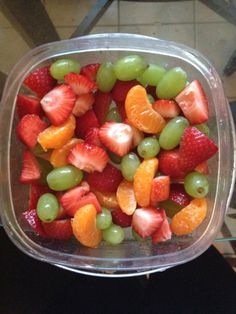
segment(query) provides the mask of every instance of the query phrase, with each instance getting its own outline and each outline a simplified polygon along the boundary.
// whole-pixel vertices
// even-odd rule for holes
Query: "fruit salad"
[[[127,55],[113,63],[108,60],[102,64],[96,63],[81,66],[77,59],[60,59],[32,71],[23,82],[26,92],[18,94],[16,102],[18,121],[16,131],[18,138],[23,143],[22,163],[19,182],[29,186],[29,202],[22,214],[25,220],[36,234],[42,237],[57,240],[68,240],[73,236],[85,247],[96,248],[103,240],[112,245],[120,245],[125,238],[125,228],[131,228],[134,241],[151,240],[154,245],[179,237],[190,235],[201,225],[207,215],[207,195],[209,191],[209,178],[208,160],[217,154],[218,148],[211,138],[211,133],[207,124],[209,116],[207,98],[199,80],[188,81],[188,76],[184,69],[179,67],[168,68],[158,64],[148,64],[141,55]]]

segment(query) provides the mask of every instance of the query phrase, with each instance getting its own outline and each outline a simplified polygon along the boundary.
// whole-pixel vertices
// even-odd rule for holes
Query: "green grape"
[[[180,142],[181,137],[184,131],[189,125],[189,123],[187,119],[181,116],[179,116],[170,120],[163,129],[160,134],[159,141],[160,147],[166,150],[170,150],[178,146]]]
[[[158,140],[154,137],[146,137],[140,142],[137,148],[138,153],[141,157],[145,159],[154,157],[158,154],[160,150],[160,146]]]
[[[50,66],[50,73],[54,79],[55,78],[57,80],[63,80],[65,75],[71,72],[75,73],[79,73],[80,71],[80,65],[76,60],[70,59],[60,59],[56,61]]]
[[[96,76],[96,80],[99,90],[103,92],[110,92],[114,85],[116,81],[116,77],[114,71],[114,67],[112,63],[111,62],[107,62],[105,63],[104,63],[100,66]]]
[[[156,101],[155,100],[152,95],[148,94],[147,93],[147,97],[150,103],[152,104]]]
[[[112,216],[110,210],[106,209],[107,208],[102,208],[102,212],[98,214],[97,214],[96,218],[96,222],[97,228],[101,230],[105,230],[105,229],[109,228],[112,223]]]
[[[70,165],[57,168],[51,171],[47,176],[47,182],[49,186],[52,190],[59,191],[61,191],[69,189],[79,184],[81,181],[83,177],[83,172],[79,169],[73,166]]]
[[[196,128],[201,132],[208,136],[209,136],[210,132],[209,128],[206,124],[202,123],[203,124],[198,124],[194,125],[192,125]]]
[[[106,121],[114,121],[118,123],[122,122],[122,120],[119,112],[117,108],[115,107],[114,107],[110,109],[106,117]]]
[[[147,65],[143,58],[137,55],[130,55],[122,58],[117,61],[114,65],[114,69],[116,77],[116,78],[122,81],[126,81],[133,80],[142,75],[147,66]]]
[[[132,232],[133,238],[137,241],[142,242],[146,240],[148,238],[145,238],[145,239],[138,235],[136,231],[135,233],[135,231],[132,227]]]
[[[121,163],[121,171],[124,178],[128,181],[133,181],[135,173],[140,164],[140,161],[137,155],[136,154],[131,152],[123,157]]]
[[[190,173],[184,178],[184,187],[186,192],[191,196],[195,198],[201,198],[205,197],[208,193],[209,189],[209,185],[207,176],[195,171]]]
[[[166,72],[160,81],[157,86],[156,93],[159,99],[171,99],[176,97],[184,88],[186,84],[187,79],[187,75],[185,71],[179,67],[175,67],[177,68],[173,68]]]
[[[108,154],[112,162],[114,162],[116,164],[120,164],[122,160],[122,157],[119,156],[110,151],[109,150]]]
[[[141,76],[136,79],[145,87],[148,85],[151,86],[157,86],[157,85],[163,76],[166,72],[165,68],[162,67],[158,65],[152,64],[150,64],[147,69],[143,72]]]
[[[40,166],[41,172],[40,183],[43,184],[47,184],[47,175],[53,170],[53,166],[51,164],[48,160],[45,160],[41,158],[37,158],[38,162]]]
[[[44,193],[46,194],[41,195],[37,203],[37,214],[40,220],[44,222],[50,222],[56,219],[58,215],[60,206],[59,207],[59,203],[57,199],[53,194],[49,193]]]
[[[103,238],[106,242],[113,245],[117,245],[121,243],[124,239],[125,236],[123,228],[117,225],[113,224],[108,228],[102,231]]]
[[[159,205],[160,208],[164,208],[167,216],[171,218],[183,208],[185,206],[182,206],[171,200],[165,200],[167,201],[160,202]]]

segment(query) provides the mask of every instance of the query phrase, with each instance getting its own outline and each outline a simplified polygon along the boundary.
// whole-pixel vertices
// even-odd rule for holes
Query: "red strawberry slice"
[[[34,114],[27,114],[21,119],[16,128],[16,131],[19,138],[24,144],[31,148],[33,148],[37,143],[38,134],[48,127],[47,123],[42,120],[41,120],[39,116]]]
[[[164,209],[160,209],[159,211],[161,214],[163,218],[163,222],[162,222],[160,227],[152,234],[152,243],[154,244],[162,242],[164,242],[171,239],[172,235],[172,234],[169,223],[168,222],[165,211]]]
[[[128,215],[124,213],[121,209],[117,208],[118,209],[115,209],[111,212],[112,216],[112,220],[114,224],[118,225],[124,228],[127,227],[131,226],[132,220],[132,215]]]
[[[120,170],[108,163],[107,165],[102,172],[98,172],[96,171],[87,175],[87,181],[91,187],[92,188],[101,192],[116,192],[117,189],[119,185],[123,178]]]
[[[39,179],[41,175],[41,171],[40,166],[37,160],[33,154],[28,150],[27,150],[25,151],[24,151],[22,159],[23,162],[22,167],[20,178],[20,182],[24,184],[26,184],[33,183]]]
[[[67,240],[72,236],[73,232],[72,233],[71,219],[65,219],[61,220],[56,220],[49,223],[46,223],[42,222],[42,226],[45,233],[49,238],[59,240]]]
[[[181,184],[171,184],[170,191],[169,199],[171,200],[178,205],[185,207],[189,204],[192,199],[185,191],[184,186]]]
[[[86,77],[80,74],[73,73],[69,73],[65,75],[64,79],[67,84],[71,87],[73,91],[76,95],[80,95],[87,94],[96,90],[97,88],[97,87],[96,83],[90,80]]]
[[[40,196],[46,193],[51,193],[51,191],[48,186],[39,184],[38,183],[34,183],[30,185],[29,198],[29,209],[35,209],[37,207],[37,203]]]
[[[97,171],[102,172],[106,165],[109,159],[109,158],[106,152],[101,148],[97,146],[84,142],[85,143],[79,143],[74,146],[71,150],[67,158],[68,162],[73,165],[80,169],[90,173],[91,172]]]
[[[32,96],[21,95],[17,95],[17,114],[20,119],[25,115],[28,114],[35,114],[41,116],[43,115],[43,111],[40,102],[40,100]]]
[[[125,102],[116,102],[117,108],[122,119],[124,122],[127,118],[127,117],[125,109]]]
[[[203,89],[199,81],[195,80],[194,81],[187,85],[185,88],[175,99],[178,104],[182,110],[186,118],[189,120],[190,124],[200,124],[206,122],[208,119],[208,103],[207,98]]]
[[[52,89],[57,83],[57,81],[50,75],[50,71],[49,70],[50,66],[46,66],[35,70],[28,75],[24,81],[24,85],[28,87],[31,91],[35,92],[40,98],[42,97]]]
[[[132,220],[132,226],[133,228],[138,234],[140,236],[143,238],[149,237],[150,236],[159,228],[163,221],[163,217],[161,212],[155,208],[151,207],[147,207],[149,208],[140,208],[136,209],[133,215]]]
[[[57,198],[58,201],[60,205],[59,212],[57,218],[58,219],[63,219],[68,218],[68,215],[64,208],[62,207],[61,202],[62,201],[60,201],[62,197],[65,194],[62,192],[53,192],[55,191],[51,192],[52,193],[54,193]]]
[[[85,138],[85,140],[87,143],[101,147],[102,145],[102,144],[99,137],[99,128],[92,128],[86,133]]]
[[[117,80],[112,90],[112,99],[116,102],[120,103],[121,102],[125,102],[126,97],[129,90],[133,87],[139,84],[139,82],[135,80],[129,81],[123,81]]]
[[[172,178],[175,178],[180,179],[184,178],[185,174],[180,168],[179,161],[180,163],[180,156],[178,148],[173,150],[165,151],[161,151],[159,155],[159,169],[162,174],[169,176]]]
[[[75,133],[77,137],[82,138],[84,139],[86,134],[90,128],[99,128],[99,123],[97,118],[93,110],[88,110],[85,114],[81,116],[76,118],[76,126]]]
[[[25,220],[29,225],[35,233],[43,237],[47,237],[46,233],[43,228],[42,225],[42,224],[37,215],[36,209],[29,209],[22,213],[22,215]]]
[[[94,111],[100,124],[102,124],[105,122],[107,114],[109,110],[112,100],[112,98],[111,93],[108,93],[102,92],[99,90],[98,90],[95,95],[95,100],[93,108]]]
[[[166,200],[169,198],[170,188],[170,177],[168,176],[158,176],[152,180],[151,190],[150,203],[153,206],[157,206],[159,202]]]
[[[153,109],[159,113],[162,117],[167,118],[173,118],[179,115],[180,113],[180,109],[176,102],[172,100],[169,100],[161,99],[156,101],[155,101],[152,106],[153,106]]]
[[[89,79],[89,80],[94,81],[96,80],[96,75],[98,70],[100,66],[99,62],[94,64],[89,64],[82,67],[80,71],[80,74],[83,75]]]
[[[81,95],[76,97],[75,105],[72,112],[73,112],[74,115],[78,117],[84,115],[87,111],[91,109],[95,99],[93,93],[89,93],[87,94]]]
[[[133,133],[132,144],[132,148],[134,148],[143,140],[144,136],[143,132],[138,129],[134,127],[128,119],[124,119],[125,123],[131,126]]]
[[[207,160],[213,156],[218,150],[218,148],[214,142],[204,134],[194,127],[189,127],[185,129],[183,134],[181,138],[179,152],[180,160],[179,162],[181,170],[188,172],[192,170],[201,163]]]
[[[41,103],[43,109],[46,115],[53,125],[57,126],[64,123],[69,117],[71,115],[73,108],[75,104],[75,95],[70,86],[63,84],[58,86],[53,89],[42,98]]]
[[[132,145],[133,136],[133,132],[131,127],[127,124],[123,123],[110,122],[106,122],[100,129],[99,134],[100,139],[103,144],[111,151],[117,155],[122,157],[128,153]]]

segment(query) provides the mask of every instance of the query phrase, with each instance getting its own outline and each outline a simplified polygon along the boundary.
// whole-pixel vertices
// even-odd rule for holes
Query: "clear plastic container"
[[[14,67],[9,75],[5,86],[1,103],[0,146],[1,184],[0,188],[1,216],[3,225],[8,235],[18,248],[27,254],[37,259],[54,264],[60,267],[82,273],[99,276],[133,276],[158,271],[190,261],[200,255],[211,245],[222,225],[231,196],[234,184],[235,170],[235,152],[234,127],[228,103],[225,97],[220,79],[214,68],[205,57],[196,51],[180,44],[134,34],[99,34],[46,44],[32,50]],[[196,79],[200,80],[208,97],[210,117],[209,122],[212,137],[219,147],[219,154],[211,159],[209,164],[210,176],[210,192],[208,196],[208,212],[205,221],[191,236],[175,237],[171,240],[162,244],[154,245],[148,242],[141,243],[128,239],[118,246],[110,246],[103,243],[99,248],[93,249],[83,247],[74,239],[65,242],[48,240],[43,239],[33,233],[21,218],[21,212],[27,208],[28,188],[18,183],[20,168],[22,146],[16,138],[15,131],[16,122],[14,118],[16,97],[22,86],[23,81],[30,71],[59,57],[66,56],[78,59],[81,65],[108,60],[113,61],[120,57],[132,53],[139,54],[143,56],[147,62],[162,64],[168,67],[180,66],[188,73],[189,81]]]

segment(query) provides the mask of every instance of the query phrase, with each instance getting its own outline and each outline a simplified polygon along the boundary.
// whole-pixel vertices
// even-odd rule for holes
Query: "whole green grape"
[[[166,72],[166,69],[161,66],[153,64],[150,64],[142,74],[141,76],[136,79],[145,87],[148,85],[151,86],[157,86],[157,85],[163,76]]]
[[[122,58],[117,61],[114,65],[114,69],[116,78],[122,81],[127,81],[136,79],[136,78],[141,76],[145,69],[146,69],[147,65],[143,58],[141,56],[135,55],[130,55]]]
[[[191,196],[195,198],[201,198],[205,197],[208,193],[209,189],[209,184],[207,176],[200,173],[196,171],[195,171],[188,174],[187,175],[184,179],[184,187],[186,192]]]
[[[133,181],[135,173],[140,164],[140,161],[138,157],[135,153],[131,152],[123,157],[121,163],[121,171],[124,178],[128,181]]]
[[[117,225],[113,224],[110,227],[102,231],[103,239],[108,243],[112,245],[117,245],[123,242],[125,236],[123,228]]]
[[[138,154],[145,159],[154,157],[158,154],[160,150],[160,146],[158,141],[157,138],[153,137],[146,137],[140,142],[137,148]]]
[[[97,228],[101,230],[105,230],[105,229],[109,228],[112,223],[112,216],[110,210],[106,208],[102,208],[102,212],[98,214],[97,214],[96,218],[96,222]]]
[[[65,75],[71,72],[75,73],[79,73],[81,68],[79,63],[75,60],[71,59],[60,59],[56,61],[50,66],[50,72],[51,76],[57,80],[63,80]]]
[[[41,196],[40,197],[37,203],[37,209],[36,209],[39,219],[44,222],[50,222],[56,219],[58,215],[59,211],[59,203],[57,199],[53,194],[49,193],[46,193]]]
[[[100,66],[96,76],[96,82],[100,91],[105,92],[110,92],[114,85],[116,81],[116,78],[114,70],[114,65],[110,62],[105,62]]]

